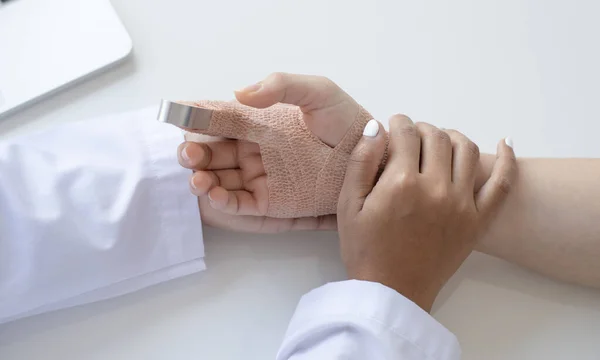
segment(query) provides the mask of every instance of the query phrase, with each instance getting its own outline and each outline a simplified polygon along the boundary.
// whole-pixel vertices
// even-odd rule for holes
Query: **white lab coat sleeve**
[[[456,337],[420,307],[397,292],[383,285],[372,282],[349,280],[325,285],[310,292],[301,299],[294,314],[277,357],[278,360],[366,359],[375,360],[455,360],[460,359],[461,350]]]
[[[44,131],[0,141],[0,323],[33,314],[94,301],[130,292],[156,283],[204,269],[202,232],[197,199],[189,193],[188,180],[190,172],[180,167],[177,161],[176,148],[184,140],[180,129],[156,121],[157,108],[152,108],[59,125]]]

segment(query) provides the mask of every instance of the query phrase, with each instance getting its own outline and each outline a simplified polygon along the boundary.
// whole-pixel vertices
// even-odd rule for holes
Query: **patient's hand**
[[[336,230],[336,215],[299,218],[274,218],[263,215],[268,204],[267,180],[258,145],[250,142],[233,140],[221,140],[193,133],[186,133],[186,142],[180,146],[180,163],[186,167],[196,169],[190,179],[190,190],[197,196],[203,223],[215,227],[245,232],[271,233],[298,230]],[[181,156],[184,146],[189,156],[189,161]]]
[[[211,139],[195,134],[187,134],[185,143],[180,146],[178,152],[181,165],[195,171],[190,180],[191,191],[198,196],[203,220],[206,224],[241,231],[270,232],[309,229],[336,229],[335,215],[290,219],[269,218],[265,216],[269,205],[267,178],[262,160],[259,146],[255,143],[239,140]],[[299,106],[303,113],[303,118],[309,130],[325,143],[333,147],[339,143],[355,119],[359,106],[352,98],[331,81],[322,77],[275,73],[269,76],[263,82],[236,92],[236,97],[240,103],[257,108],[265,108],[280,102]]]

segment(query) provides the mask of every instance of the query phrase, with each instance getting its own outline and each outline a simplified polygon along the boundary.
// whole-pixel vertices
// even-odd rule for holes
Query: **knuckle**
[[[327,77],[323,76],[317,76],[317,79],[328,87],[333,88],[337,88],[338,86],[334,81]]]
[[[407,115],[399,113],[393,115],[392,116],[390,119],[391,121],[392,119],[395,121],[400,121],[403,123],[412,123],[412,121]]]
[[[431,137],[440,142],[449,143],[447,144],[451,143],[451,140],[449,134],[444,131],[436,128],[437,129],[432,130],[430,134]]]
[[[406,126],[414,126],[412,120],[407,116],[403,114],[395,114],[389,118],[389,122],[391,130],[393,131],[398,130]]]
[[[420,133],[424,134],[424,135],[429,133],[431,129],[431,125],[427,123],[423,122],[417,122],[416,121],[415,126],[420,132]]]
[[[266,80],[264,81],[274,84],[281,84],[285,83],[288,74],[283,72],[274,72],[267,76]]]
[[[348,101],[352,103],[353,101],[351,97],[341,88],[340,88],[336,82],[327,77],[321,76],[314,76],[319,85],[317,92],[321,98],[330,99],[332,102],[335,98],[338,101],[343,102]]]
[[[419,137],[419,132],[416,126],[412,124],[403,124],[398,130],[398,135],[402,137],[417,138]]]
[[[459,132],[453,129],[444,129],[443,131],[447,133],[449,136],[453,144],[455,143],[457,144],[461,144],[464,140],[463,141],[464,136]]]
[[[397,190],[404,191],[409,191],[416,188],[418,186],[418,182],[417,178],[414,174],[406,173],[402,173],[397,178],[394,184],[394,188]]]
[[[443,131],[447,133],[451,138],[452,140],[458,142],[456,143],[461,143],[466,140],[468,140],[468,138],[462,133],[455,129],[443,129]]]
[[[434,203],[439,204],[447,202],[449,199],[449,191],[447,186],[445,185],[439,185],[430,193],[430,197]]]
[[[477,144],[467,139],[463,145],[467,151],[468,152],[466,153],[475,158],[479,158],[480,156],[480,150]]]
[[[473,211],[472,201],[470,201],[466,199],[462,199],[457,203],[456,208],[457,213],[462,215],[466,215],[472,213]]]

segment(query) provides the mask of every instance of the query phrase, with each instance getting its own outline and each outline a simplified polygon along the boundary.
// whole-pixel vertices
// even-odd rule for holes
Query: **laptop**
[[[0,118],[54,92],[111,66],[126,58],[132,49],[132,40],[117,15],[109,0],[0,0]]]

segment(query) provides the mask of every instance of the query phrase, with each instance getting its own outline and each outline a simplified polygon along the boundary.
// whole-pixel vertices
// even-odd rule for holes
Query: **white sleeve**
[[[301,299],[290,324],[277,357],[278,360],[354,359],[389,360],[460,360],[461,350],[456,337],[417,305],[393,290],[378,283],[350,280],[325,285],[308,293]]]
[[[180,129],[156,121],[157,108],[149,108],[138,111],[56,126],[46,131],[2,141],[0,145],[0,323],[29,315],[115,296],[163,281],[204,269],[202,232],[197,199],[189,193],[188,183],[189,171],[179,167],[175,149],[184,140]]]

